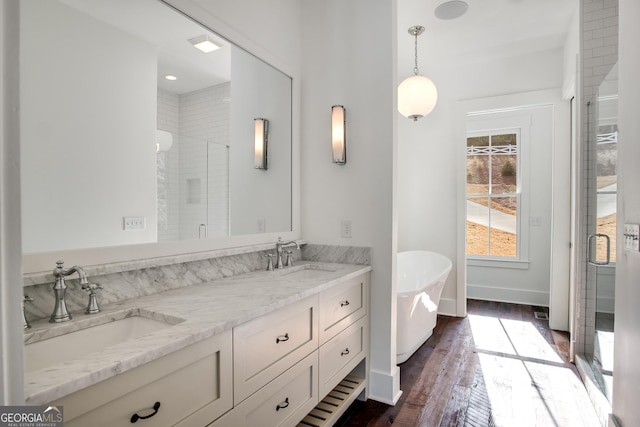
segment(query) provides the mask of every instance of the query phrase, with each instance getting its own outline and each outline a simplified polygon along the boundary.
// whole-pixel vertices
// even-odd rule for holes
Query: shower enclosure
[[[230,228],[229,221],[229,145],[182,135],[172,134],[173,142],[168,150],[159,149],[157,153],[157,189],[158,241],[197,239],[228,236]]]
[[[588,105],[588,130],[589,134],[588,169],[587,209],[589,213],[587,222],[588,234],[588,260],[586,268],[586,277],[587,289],[583,306],[586,311],[585,340],[585,357],[591,366],[597,384],[610,402],[612,397],[615,312],[614,302],[615,294],[616,226],[618,111],[617,65],[614,67],[602,83],[595,95]]]

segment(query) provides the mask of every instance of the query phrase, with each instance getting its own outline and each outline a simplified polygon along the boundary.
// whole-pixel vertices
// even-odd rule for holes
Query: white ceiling
[[[430,63],[448,61],[455,64],[468,63],[521,55],[543,50],[561,48],[564,44],[571,21],[578,8],[578,0],[467,0],[469,7],[466,14],[454,20],[440,20],[434,16],[434,9],[446,0],[398,0],[398,63],[400,80],[412,72],[414,59],[414,41],[407,31],[410,26],[421,25],[427,29],[418,39],[419,68],[427,70]],[[206,33],[214,34],[155,0],[60,0],[70,5],[146,40],[158,46],[158,85],[178,94],[230,80],[229,42],[223,41],[224,47],[218,51],[208,54],[202,54],[187,43],[187,39]],[[176,74],[179,79],[174,82],[168,82],[161,77],[166,74]]]
[[[180,94],[219,84],[230,80],[230,43],[191,20],[156,0],[59,0],[69,6],[145,41],[157,49],[158,57],[158,86],[168,91]],[[206,54],[195,49],[187,40],[206,33],[223,47],[219,50]],[[177,81],[169,81],[163,78],[167,73],[178,77]]]
[[[398,0],[398,65],[401,70],[405,63],[412,67],[414,51],[413,37],[406,32],[408,28],[415,25],[421,25],[426,28],[425,33],[418,38],[419,66],[430,61],[443,61],[448,59],[470,63],[488,59],[524,55],[538,51],[563,47],[573,16],[578,11],[578,0],[467,0],[469,7],[466,14],[454,20],[440,20],[434,16],[434,9],[446,0]]]

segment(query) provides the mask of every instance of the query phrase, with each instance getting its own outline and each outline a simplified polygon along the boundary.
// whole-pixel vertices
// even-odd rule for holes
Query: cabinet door
[[[185,426],[206,425],[227,411],[232,407],[231,350],[231,330],[211,338],[200,342],[97,384],[68,396],[54,404],[64,406],[65,418],[65,427],[103,427],[132,426],[131,418],[135,413],[143,417],[153,414],[149,419],[140,419],[136,425],[165,427],[178,424]],[[157,401],[160,405],[154,410]]]
[[[367,313],[368,301],[368,274],[364,274],[327,290],[320,294],[320,318],[319,322],[320,328],[319,334],[320,344],[323,344],[350,325],[356,320],[362,317]]]
[[[280,427],[295,426],[318,404],[318,389],[317,385],[318,373],[318,354],[316,350],[237,406],[229,413],[213,424],[216,427],[252,427],[259,426]]]
[[[234,401],[236,405],[307,355],[316,350],[318,346],[317,296],[313,296],[246,323],[234,328]]]
[[[321,347],[319,351],[319,394],[321,399],[327,394],[348,375],[351,370],[368,355],[368,317],[363,317]]]

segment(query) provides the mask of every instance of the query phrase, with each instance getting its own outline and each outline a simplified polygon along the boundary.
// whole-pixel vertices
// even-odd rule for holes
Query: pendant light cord
[[[415,35],[415,41],[414,48],[415,60],[414,75],[418,75],[419,74],[418,63],[417,42],[419,33],[416,30]]]

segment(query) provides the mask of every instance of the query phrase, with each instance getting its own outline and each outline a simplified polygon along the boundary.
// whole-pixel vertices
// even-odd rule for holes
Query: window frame
[[[490,118],[483,114],[467,115],[467,128],[465,140],[465,166],[467,158],[467,139],[471,137],[490,136],[511,133],[517,133],[517,170],[516,191],[517,203],[516,226],[516,257],[506,256],[478,255],[467,253],[465,237],[465,253],[468,266],[478,266],[520,269],[528,269],[529,261],[529,198],[530,177],[529,173],[530,151],[530,129],[531,119],[527,116],[497,118],[494,116]],[[464,201],[468,200],[468,196],[465,181]],[[465,210],[465,236],[466,232],[466,208]],[[496,196],[489,193],[489,199]]]

